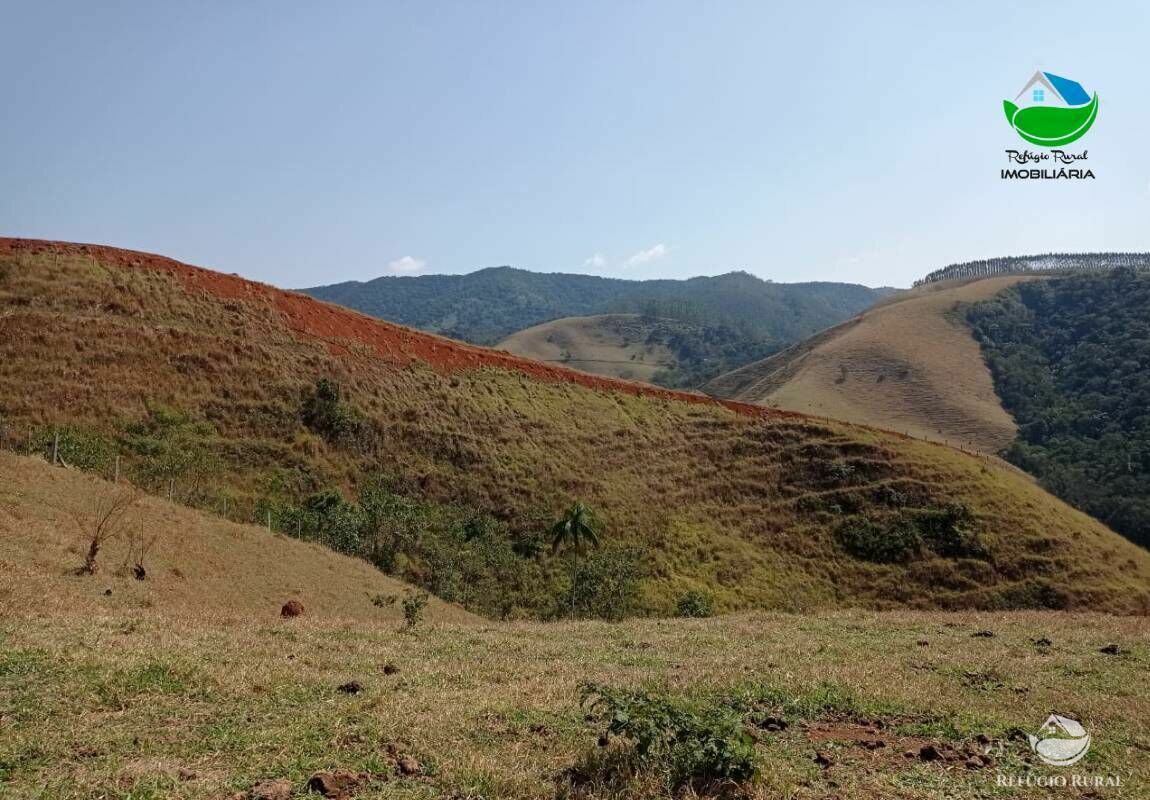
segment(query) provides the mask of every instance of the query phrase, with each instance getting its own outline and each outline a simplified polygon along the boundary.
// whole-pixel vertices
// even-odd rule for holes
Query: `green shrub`
[[[358,411],[341,399],[341,389],[338,383],[327,378],[321,378],[316,383],[314,388],[304,399],[301,415],[305,425],[332,443],[348,443],[356,438],[363,425],[362,418]]]
[[[422,620],[423,613],[429,601],[429,596],[427,592],[420,591],[409,593],[404,599],[402,604],[406,630],[414,630]]]
[[[593,551],[577,563],[576,575],[577,591],[574,613],[579,617],[618,620],[633,614],[638,601],[641,583],[647,574],[642,549],[633,547],[606,547]],[[558,591],[556,606],[570,612],[570,588]]]
[[[976,533],[970,531],[961,526],[972,523],[973,518],[967,507],[957,504],[952,504],[944,507],[923,510],[914,513],[914,522],[926,545],[938,555],[949,558],[986,558],[990,555]]]
[[[691,589],[680,596],[676,605],[676,616],[684,618],[706,618],[714,615],[714,603],[712,595]]]
[[[132,477],[142,485],[154,491],[161,490],[172,482],[180,483],[185,489],[197,485],[220,469],[220,464],[211,449],[211,441],[217,432],[210,423],[195,420],[182,411],[161,405],[149,405],[147,416],[128,422],[124,427],[124,443],[132,463]]]
[[[836,537],[846,551],[857,558],[877,563],[898,563],[910,560],[920,550],[922,543],[921,535],[910,521],[902,517],[898,517],[888,522],[878,522],[863,518],[854,518],[843,523],[836,531]]]
[[[899,563],[908,561],[928,550],[943,558],[989,558],[989,552],[976,533],[962,527],[974,521],[968,509],[961,505],[953,504],[948,506],[902,511],[894,516],[879,520],[856,518],[846,521],[836,530],[836,538],[847,552],[860,559],[877,563]]]
[[[115,449],[110,441],[100,436],[71,427],[39,429],[33,437],[33,452],[43,453],[50,460],[55,444],[59,459],[70,466],[84,471],[105,472],[110,468],[115,459]]]
[[[583,701],[606,727],[605,736],[621,738],[628,747],[634,771],[653,772],[662,777],[670,794],[688,786],[697,791],[727,783],[743,783],[751,780],[757,773],[754,741],[744,728],[742,715],[728,705],[699,703],[693,704],[666,694],[613,688],[589,683],[583,687]]]

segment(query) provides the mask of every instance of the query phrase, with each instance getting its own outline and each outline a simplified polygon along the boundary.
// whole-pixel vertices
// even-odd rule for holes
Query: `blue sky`
[[[302,286],[390,274],[465,272],[494,264],[635,278],[678,277],[743,269],[776,281],[840,280],[901,286],[946,262],[1054,250],[1150,250],[1150,83],[1146,80],[1150,16],[1146,3],[963,3],[947,11],[928,3],[800,4],[664,2],[250,3],[59,2],[7,3],[0,75],[6,112],[0,135],[0,234],[95,242],[151,251],[284,286]],[[1093,183],[1000,181],[1007,147],[1021,147],[1001,111],[1038,67],[1077,80],[1102,98],[1097,123],[1073,150],[1088,149]]]

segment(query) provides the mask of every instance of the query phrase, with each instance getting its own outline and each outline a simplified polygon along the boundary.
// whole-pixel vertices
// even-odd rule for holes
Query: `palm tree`
[[[550,529],[553,555],[565,546],[572,552],[572,576],[571,615],[575,614],[576,587],[578,555],[587,542],[597,547],[599,543],[599,536],[602,526],[592,510],[582,502],[576,502],[565,511],[563,515]]]

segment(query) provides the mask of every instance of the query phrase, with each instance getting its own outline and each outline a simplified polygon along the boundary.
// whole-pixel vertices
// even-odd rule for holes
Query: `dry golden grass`
[[[714,594],[721,609],[772,608],[796,611],[850,605],[960,608],[1016,605],[1036,581],[1054,588],[1071,608],[1146,613],[1150,580],[1150,556],[1001,465],[941,446],[845,424],[787,415],[748,415],[718,406],[535,377],[508,367],[440,368],[405,354],[384,355],[329,323],[349,316],[319,302],[236,281],[228,297],[208,292],[170,272],[101,260],[69,247],[10,256],[0,291],[0,411],[9,448],[38,429],[67,424],[118,444],[128,424],[146,417],[150,403],[177,407],[211,428],[203,441],[216,461],[213,472],[175,484],[175,497],[255,522],[255,505],[273,481],[298,495],[332,487],[350,494],[370,473],[382,473],[405,493],[500,517],[513,531],[537,533],[574,499],[585,500],[605,519],[610,541],[642,547],[652,574],[645,584],[641,610],[667,614],[683,591],[700,589]],[[893,513],[885,499],[894,492],[920,507],[966,504],[993,556],[990,560],[926,558],[906,564],[870,564],[849,556],[836,544],[834,532],[846,519]],[[355,449],[330,444],[302,424],[301,401],[319,377],[334,377],[371,427],[372,440]],[[405,347],[452,353],[455,345],[352,314],[365,330],[384,332]],[[304,334],[284,310],[287,304],[314,312],[321,334]],[[834,465],[850,468],[848,479],[834,478]]]
[[[302,542],[250,525],[239,525],[146,495],[126,515],[123,535],[109,541],[100,552],[96,576],[77,576],[88,541],[73,517],[96,507],[117,489],[109,481],[0,451],[0,603],[7,612],[52,609],[59,612],[108,613],[153,610],[195,617],[224,616],[272,620],[287,600],[301,600],[309,617],[371,620],[394,624],[402,620],[401,601],[413,588],[383,574],[361,560],[340,555],[317,544]],[[132,532],[158,537],[144,562],[147,579],[135,580],[128,557],[129,539]],[[430,619],[459,622],[475,618],[457,607],[433,600],[426,613]],[[371,601],[375,596],[400,598],[380,608]]]
[[[1118,775],[1123,790],[1060,790],[1057,797],[1146,797],[1150,791],[1150,624],[1146,619],[1040,613],[980,614],[838,612],[814,616],[754,613],[716,619],[606,623],[434,625],[404,635],[392,623],[312,617],[281,621],[266,613],[224,623],[193,613],[166,614],[153,609],[111,609],[88,602],[69,612],[26,609],[0,617],[0,794],[7,798],[91,799],[224,798],[266,779],[288,779],[298,791],[316,769],[344,769],[373,775],[356,798],[547,798],[565,796],[563,772],[592,753],[603,725],[585,720],[578,687],[588,679],[616,686],[664,687],[691,697],[728,697],[741,692],[768,693],[790,727],[782,734],[764,734],[756,752],[762,775],[746,794],[751,798],[952,800],[1047,796],[1038,790],[995,788],[996,775]],[[1035,731],[1052,710],[1081,720],[1095,739],[1089,756],[1072,770],[1044,767],[1010,731]],[[996,763],[979,770],[903,757],[903,750],[932,742],[972,748],[979,733],[992,738]],[[648,780],[596,789],[586,798],[666,797]],[[388,744],[424,765],[422,777],[398,776]],[[824,771],[813,761],[816,751],[830,756],[834,765]],[[879,751],[859,746],[858,734],[885,744]],[[364,688],[356,695],[335,688],[354,679]],[[1112,642],[1123,648],[1117,657],[1098,652]]]
[[[719,377],[703,388],[710,394],[868,425],[987,453],[997,453],[1015,437],[1016,426],[997,398],[991,377],[979,348],[958,310],[961,306],[989,298],[1024,278],[1011,276],[962,283],[933,285],[898,295],[853,319],[766,359]]]
[[[674,353],[664,345],[647,343],[638,315],[619,314],[563,318],[538,325],[513,334],[495,346],[499,349],[541,361],[561,363],[571,368],[616,378],[649,382],[660,371],[673,368],[678,363]]]

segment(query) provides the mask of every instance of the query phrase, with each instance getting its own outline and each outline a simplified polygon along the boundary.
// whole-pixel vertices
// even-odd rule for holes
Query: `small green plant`
[[[676,605],[676,616],[684,618],[706,618],[714,615],[714,601],[712,596],[700,591],[690,590],[680,596]]]
[[[382,608],[387,607],[394,606],[398,599],[397,595],[385,595],[380,593],[371,596],[371,601],[374,606]]]
[[[403,611],[406,630],[414,630],[422,620],[424,611],[429,601],[429,593],[420,591],[410,593],[403,599]]]
[[[742,714],[724,703],[692,703],[668,694],[614,688],[588,682],[583,688],[583,703],[607,726],[605,736],[621,738],[629,746],[633,770],[660,774],[672,795],[685,787],[704,792],[725,784],[740,784],[752,780],[757,772],[754,741],[744,728]]]

